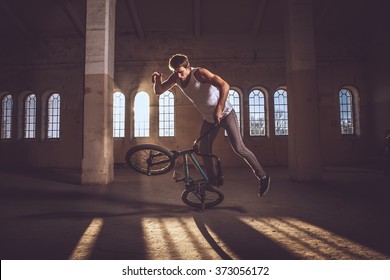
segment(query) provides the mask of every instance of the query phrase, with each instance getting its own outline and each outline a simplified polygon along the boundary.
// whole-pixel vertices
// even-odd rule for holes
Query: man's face
[[[177,73],[178,77],[181,81],[185,81],[188,77],[191,71],[190,68],[190,66],[186,67],[180,66],[182,67],[176,68],[174,72]]]

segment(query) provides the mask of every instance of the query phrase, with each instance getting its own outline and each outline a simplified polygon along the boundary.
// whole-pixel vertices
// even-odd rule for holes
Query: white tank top
[[[183,92],[187,97],[195,106],[199,110],[203,117],[207,122],[213,123],[215,122],[214,115],[215,108],[218,102],[220,94],[218,89],[214,86],[209,83],[202,83],[197,80],[194,75],[194,71],[198,68],[191,68],[190,80],[187,86],[184,88],[182,88],[179,83],[179,86]],[[222,112],[222,118],[223,118],[232,111],[232,106],[227,99],[224,108]]]

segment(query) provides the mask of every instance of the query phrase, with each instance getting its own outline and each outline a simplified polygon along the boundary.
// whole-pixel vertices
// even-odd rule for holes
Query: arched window
[[[149,106],[150,102],[148,93],[142,91],[136,94],[134,104],[134,136],[137,137],[149,137],[150,125],[150,120],[149,113],[150,111]]]
[[[355,134],[355,121],[354,100],[353,95],[350,90],[344,88],[340,90],[339,94],[340,116],[340,120],[341,134],[346,135],[351,135]]]
[[[258,89],[255,89],[250,92],[249,97],[249,120],[250,136],[266,136],[266,126],[265,103],[265,97],[262,91]]]
[[[123,93],[121,92],[114,92],[113,97],[113,137],[124,137],[125,135],[125,97]]]
[[[171,91],[167,91],[165,92],[159,96],[159,136],[170,136],[170,137],[174,136],[174,125],[175,121],[174,108],[174,95]]]
[[[287,93],[288,92],[283,89],[278,89],[274,94],[274,111],[275,131],[275,135],[288,135],[288,108]]]
[[[12,135],[11,133],[12,131],[12,113],[13,101],[12,96],[9,94],[2,98],[1,107],[2,110],[1,115],[1,138],[4,139],[10,139]]]
[[[24,105],[24,138],[35,138],[36,126],[36,95],[34,94],[30,94],[25,98]]]
[[[47,127],[47,138],[59,138],[60,136],[60,115],[61,111],[60,106],[60,94],[56,93],[54,93],[49,96],[47,106],[48,113],[47,114],[48,118]]]
[[[233,89],[230,89],[228,93],[228,95],[227,99],[230,103],[235,111],[237,116],[237,119],[239,127],[241,127],[241,99],[240,95],[237,90]],[[225,132],[225,136],[227,136],[226,130]]]

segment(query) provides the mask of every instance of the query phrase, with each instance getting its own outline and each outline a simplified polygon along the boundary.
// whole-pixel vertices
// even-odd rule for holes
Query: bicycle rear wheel
[[[126,163],[128,166],[137,172],[148,176],[153,175],[159,175],[167,173],[173,169],[175,165],[175,158],[172,152],[165,148],[157,145],[149,144],[142,144],[133,147],[128,150],[125,157]]]
[[[203,209],[203,201],[204,203],[204,208],[209,208],[215,206],[219,204],[224,200],[224,196],[222,192],[216,187],[212,186],[193,186],[187,188],[182,192],[181,197],[184,203],[191,206]]]

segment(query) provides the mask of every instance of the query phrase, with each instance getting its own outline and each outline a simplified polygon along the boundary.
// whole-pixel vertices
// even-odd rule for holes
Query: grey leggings
[[[212,153],[212,146],[215,139],[218,133],[220,126],[226,130],[229,141],[232,148],[238,155],[244,159],[251,168],[258,179],[262,178],[267,175],[258,161],[256,157],[245,145],[241,136],[237,118],[236,114],[233,109],[229,114],[222,119],[220,123],[213,131],[207,138],[207,136],[202,139],[200,145],[200,152],[203,153],[208,154]],[[211,157],[203,157],[203,160],[206,171],[211,183],[215,182],[217,175],[216,165]],[[201,135],[202,135],[212,128],[215,124],[204,121],[201,128]]]

